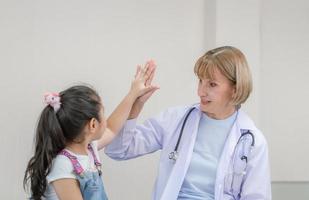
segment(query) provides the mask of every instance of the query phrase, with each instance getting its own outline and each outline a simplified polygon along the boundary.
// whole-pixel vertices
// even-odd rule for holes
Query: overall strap
[[[74,156],[66,150],[64,149],[61,151],[60,151],[59,155],[63,155],[67,157],[71,162],[73,166],[74,170],[74,171],[77,175],[81,175],[84,171],[84,170],[78,161],[76,157],[77,156]]]
[[[94,162],[97,167],[100,167],[102,165],[98,160],[91,145],[89,143],[88,145],[88,149],[91,153],[94,159]]]

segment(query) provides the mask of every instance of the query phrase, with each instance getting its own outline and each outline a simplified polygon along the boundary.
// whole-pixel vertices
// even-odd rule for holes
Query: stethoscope
[[[236,145],[237,147],[240,143],[240,142],[242,139],[243,138],[247,136],[250,136],[251,138],[251,142],[250,146],[251,148],[254,147],[255,143],[255,138],[253,134],[250,130],[242,130],[241,129],[242,133]],[[242,156],[241,159],[243,161],[245,160],[247,164],[248,160],[248,155],[250,152],[245,151]]]
[[[174,161],[175,163],[178,157],[178,147],[181,140],[184,128],[186,124],[188,118],[191,113],[195,108],[196,107],[192,107],[187,114],[182,125],[180,133],[178,137],[178,139],[176,145],[174,149],[174,151],[170,152],[169,155],[169,159]]]
[[[169,153],[168,158],[169,156],[169,159],[174,161],[175,162],[176,162],[179,152],[178,154],[178,149],[183,133],[184,128],[186,124],[187,120],[189,116],[195,108],[196,107],[192,107],[188,112],[187,115],[186,115],[179,134],[178,139],[173,151]],[[246,131],[242,133],[238,141],[236,146],[238,146],[242,138],[248,135],[251,136],[252,139],[251,144],[250,146],[253,147],[255,143],[255,139],[254,136],[250,130],[246,130]],[[248,159],[248,153],[247,153],[241,157],[241,160],[245,160],[247,163]]]

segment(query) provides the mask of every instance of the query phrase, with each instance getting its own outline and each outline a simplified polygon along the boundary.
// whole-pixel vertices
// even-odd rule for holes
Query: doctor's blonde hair
[[[252,90],[252,79],[250,70],[246,59],[243,53],[238,49],[234,47],[230,46],[222,46],[224,47],[219,47],[211,50],[207,52],[197,60],[194,69],[194,73],[201,79],[214,79],[214,73],[217,68],[235,87],[236,92],[232,100],[232,104],[239,106],[245,102],[248,98]]]

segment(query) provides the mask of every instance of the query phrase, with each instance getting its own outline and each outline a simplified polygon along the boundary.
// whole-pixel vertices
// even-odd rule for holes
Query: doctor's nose
[[[198,95],[201,97],[206,97],[208,92],[208,91],[207,87],[199,87],[198,91]]]
[[[207,96],[208,88],[208,84],[206,82],[202,81],[200,81],[199,84],[198,90],[199,96]]]

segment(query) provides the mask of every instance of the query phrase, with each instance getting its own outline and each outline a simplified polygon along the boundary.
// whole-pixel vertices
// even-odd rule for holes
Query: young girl
[[[101,165],[98,154],[98,151],[111,141],[120,130],[129,115],[132,105],[139,96],[154,92],[158,87],[150,85],[152,79],[154,74],[155,64],[151,61],[146,64],[144,68],[138,67],[137,72],[131,86],[129,93],[122,101],[108,119],[106,123],[104,116],[104,108],[100,97],[92,88],[81,85],[72,87],[59,93],[47,93],[45,96],[45,102],[47,105],[42,112],[38,124],[36,132],[35,151],[34,156],[30,159],[25,173],[24,182],[24,188],[30,181],[31,189],[31,199],[37,200],[42,199],[55,200],[59,199],[64,200],[68,199],[81,200],[103,200],[107,199],[101,177]]]

